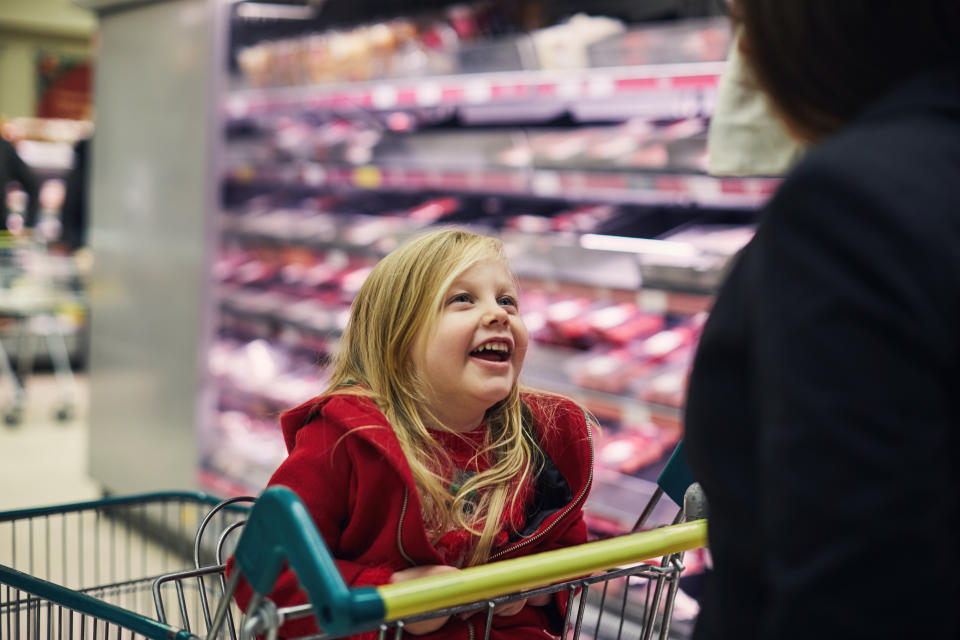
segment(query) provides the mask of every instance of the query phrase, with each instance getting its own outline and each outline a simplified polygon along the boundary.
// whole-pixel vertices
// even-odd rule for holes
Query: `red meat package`
[[[629,426],[616,433],[613,437],[602,439],[598,451],[597,462],[606,468],[628,474],[635,473],[640,469],[659,461],[678,441],[678,432],[661,428],[651,423],[643,423]]]
[[[623,393],[628,387],[634,375],[633,368],[634,363],[629,353],[623,349],[615,349],[598,353],[591,353],[570,360],[567,367],[572,381],[577,385],[581,387],[614,394]]]
[[[545,311],[546,322],[545,331],[540,338],[547,342],[580,348],[587,348],[592,342],[588,317],[593,304],[588,298],[568,298],[559,300],[548,305]]]
[[[682,325],[661,331],[647,338],[635,341],[626,346],[626,349],[637,366],[637,373],[642,375],[650,372],[683,350],[690,350],[695,337],[695,331],[689,326]]]
[[[630,303],[622,303],[601,308],[590,312],[587,319],[590,325],[590,330],[597,336],[598,340],[618,345],[623,345],[635,339],[649,336],[661,330],[664,325],[664,319],[662,315],[642,311],[637,305]]]
[[[460,203],[456,198],[450,197],[440,197],[425,202],[411,209],[407,213],[407,217],[417,222],[424,223],[433,223],[457,211],[460,207]]]
[[[668,367],[651,377],[640,389],[637,394],[639,398],[645,402],[679,408],[685,404],[689,367],[685,364],[681,366]]]

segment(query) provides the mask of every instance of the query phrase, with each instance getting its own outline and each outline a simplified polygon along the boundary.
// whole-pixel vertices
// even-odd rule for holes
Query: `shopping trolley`
[[[14,347],[15,369],[4,343],[0,339],[0,382],[6,381],[10,401],[2,410],[6,425],[16,425],[21,421],[25,398],[25,383],[33,369],[39,339],[43,337],[58,384],[59,397],[55,415],[58,420],[67,420],[72,416],[78,394],[66,341],[66,334],[71,331],[76,323],[65,323],[62,318],[82,315],[83,302],[79,293],[79,274],[73,257],[51,254],[43,243],[32,238],[14,236],[7,232],[0,232],[0,316],[12,326],[10,345]]]
[[[495,607],[513,600],[563,591],[569,592],[561,638],[668,638],[684,551],[706,544],[706,521],[691,512],[678,520],[695,519],[656,529],[466,569],[458,572],[377,587],[347,588],[302,502],[288,489],[273,486],[257,498],[235,498],[220,502],[203,494],[169,493],[119,498],[0,514],[0,638],[224,638],[275,637],[285,621],[315,615],[326,639],[370,631],[401,638],[405,624],[435,617],[477,611],[486,616],[487,635]],[[312,604],[279,608],[266,597],[284,565],[294,569]],[[238,610],[231,597],[242,574],[256,593],[245,615]],[[237,569],[226,579],[224,559],[233,554]]]

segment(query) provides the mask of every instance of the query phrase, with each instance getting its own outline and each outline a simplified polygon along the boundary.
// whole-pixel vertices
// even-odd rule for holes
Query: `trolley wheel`
[[[62,407],[57,410],[55,416],[58,421],[63,422],[69,421],[73,416],[73,411],[72,407],[66,406],[68,407]]]
[[[20,424],[22,420],[22,414],[20,410],[16,409],[4,413],[3,418],[5,424],[9,426],[16,426]]]

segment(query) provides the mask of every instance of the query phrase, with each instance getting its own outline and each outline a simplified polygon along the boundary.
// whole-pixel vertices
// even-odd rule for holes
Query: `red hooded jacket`
[[[337,394],[315,398],[281,415],[281,424],[289,454],[276,471],[268,484],[288,486],[303,500],[336,561],[346,583],[351,586],[374,586],[388,583],[393,572],[415,566],[445,564],[442,557],[429,541],[413,476],[401,447],[385,416],[370,399],[358,395]],[[588,537],[581,510],[592,483],[593,448],[589,425],[583,411],[574,403],[558,396],[525,393],[523,399],[533,414],[536,436],[545,455],[545,466],[536,479],[533,502],[527,510],[524,530],[492,554],[491,562],[583,543]],[[493,618],[491,638],[550,638],[549,630],[558,634],[566,598],[565,592],[552,604],[542,607],[526,606],[515,616]],[[426,640],[483,638],[486,615],[477,614],[464,621],[454,616],[439,631],[421,637]],[[282,574],[269,597],[279,606],[291,606],[307,602],[294,574],[289,569]],[[283,638],[318,633],[314,618],[290,621],[281,628]],[[253,593],[243,580],[235,597],[244,610]]]

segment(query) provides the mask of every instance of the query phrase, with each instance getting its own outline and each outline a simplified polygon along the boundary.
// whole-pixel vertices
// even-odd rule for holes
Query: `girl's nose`
[[[499,304],[489,305],[485,311],[483,319],[484,324],[488,325],[497,324],[503,324],[509,321],[509,315],[504,307]]]

